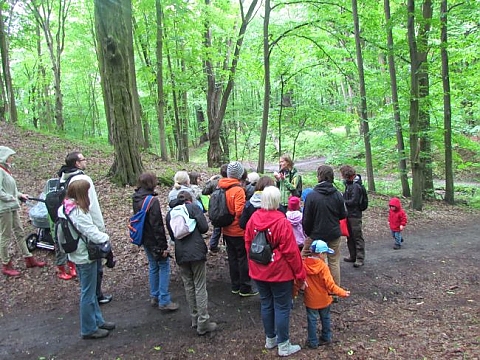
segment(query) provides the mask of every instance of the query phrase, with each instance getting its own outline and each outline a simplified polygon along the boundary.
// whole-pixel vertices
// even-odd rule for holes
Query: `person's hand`
[[[29,195],[27,194],[20,194],[19,199],[21,200],[19,201],[25,202],[29,199]]]
[[[278,182],[281,178],[281,174],[275,171],[273,174],[277,181],[278,179]]]
[[[399,227],[400,231],[403,231],[404,227],[403,225],[399,225],[401,226]]]
[[[165,258],[169,256],[169,250],[164,250],[162,254],[162,257]]]
[[[350,291],[346,291],[346,293],[345,297],[349,297],[350,295]]]

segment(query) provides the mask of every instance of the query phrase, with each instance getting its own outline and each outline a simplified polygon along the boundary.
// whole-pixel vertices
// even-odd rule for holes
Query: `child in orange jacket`
[[[350,291],[346,291],[335,284],[327,264],[324,262],[328,254],[333,254],[335,251],[328,247],[324,241],[320,240],[314,240],[310,246],[311,254],[303,260],[307,276],[304,289],[304,302],[307,314],[307,324],[308,338],[306,342],[306,347],[316,349],[320,345],[324,345],[332,342],[332,335],[330,323],[330,305],[333,300],[330,294],[334,294],[342,297],[346,297],[350,296]],[[322,325],[321,338],[317,337],[317,318],[320,317]]]
[[[398,198],[394,197],[389,201],[389,217],[388,219],[391,233],[395,241],[393,249],[397,250],[401,249],[401,246],[404,240],[402,234],[402,232],[405,227],[407,223],[407,216],[405,212],[402,208],[401,202]]]

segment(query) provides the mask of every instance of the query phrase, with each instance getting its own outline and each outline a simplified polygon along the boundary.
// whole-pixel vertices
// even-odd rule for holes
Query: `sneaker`
[[[111,331],[109,330],[114,330],[116,326],[115,327],[115,323],[111,322],[104,322],[104,324],[99,326],[100,329],[108,330]]]
[[[360,267],[364,265],[363,261],[360,261],[358,260],[352,265],[356,268]]]
[[[309,349],[318,349],[318,346],[320,345],[316,344],[313,344],[309,341],[307,340],[305,343],[305,347]]]
[[[265,348],[267,349],[271,349],[275,348],[278,344],[277,343],[277,337],[271,338],[266,337]]]
[[[255,296],[259,294],[259,292],[254,290],[250,290],[249,292],[239,292],[239,295],[242,297],[246,297]]]
[[[100,297],[98,297],[98,301],[100,305],[107,304],[112,301],[113,297],[112,295],[103,295]]]
[[[207,334],[208,332],[212,332],[216,330],[217,328],[217,324],[214,322],[208,322],[208,323],[204,325],[201,327],[197,327],[197,334],[201,336]]]
[[[343,260],[346,262],[352,263],[356,262],[354,261],[356,260],[349,257],[345,257]]]
[[[239,294],[240,290],[237,290],[233,289],[232,288],[231,293],[237,295],[235,294]]]
[[[401,249],[401,245],[395,244],[393,247],[393,249],[397,250]]]
[[[288,356],[297,352],[301,350],[301,347],[298,345],[292,345],[289,340],[285,341],[285,342],[278,344],[278,355],[283,357]]]
[[[109,335],[109,331],[104,329],[99,328],[97,331],[91,334],[87,335],[82,335],[82,339],[98,339],[107,337]]]
[[[169,304],[165,305],[159,305],[158,308],[163,311],[174,311],[178,309],[179,307],[179,305],[177,303],[171,302]]]
[[[153,307],[158,307],[158,298],[152,298],[154,297],[150,298],[150,305]]]

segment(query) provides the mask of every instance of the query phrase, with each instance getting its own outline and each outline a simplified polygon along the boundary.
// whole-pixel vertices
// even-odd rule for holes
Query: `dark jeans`
[[[244,239],[243,237],[235,237],[223,235],[227,248],[228,259],[232,290],[241,292],[242,293],[249,293],[252,289],[251,284],[251,280],[249,276],[249,271]]]
[[[209,250],[213,251],[217,251],[218,249],[220,239],[221,235],[221,228],[213,228],[212,234],[209,243]]]
[[[350,235],[347,239],[347,246],[350,254],[350,258],[354,260],[363,262],[365,257],[365,242],[363,237],[362,226],[362,218],[348,217],[348,226]]]
[[[261,303],[261,316],[266,336],[266,337],[271,338],[277,337],[277,343],[279,344],[289,340],[289,318],[292,305],[292,297],[293,281],[279,282],[268,282],[255,280],[260,295]]]
[[[102,259],[98,259],[97,261],[96,259],[97,265],[97,273],[96,288],[96,292],[97,298],[99,298],[103,297],[103,294],[101,288],[103,277],[103,268]]]
[[[311,309],[306,306],[307,318],[307,324],[308,340],[311,345],[315,346],[319,345],[317,334],[317,320],[320,316],[321,324],[322,324],[321,339],[328,342],[332,341],[332,336],[330,316],[330,305],[325,308],[321,309]]]

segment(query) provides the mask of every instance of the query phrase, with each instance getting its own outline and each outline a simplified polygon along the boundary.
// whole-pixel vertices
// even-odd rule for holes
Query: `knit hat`
[[[260,178],[259,174],[256,172],[252,172],[247,175],[248,182],[251,184],[256,184]]]
[[[300,200],[299,198],[295,196],[291,196],[288,200],[288,210],[292,211],[296,211],[300,209]]]
[[[227,177],[230,178],[237,179],[241,179],[243,175],[244,171],[243,165],[239,162],[237,161],[233,161],[228,164],[227,171]]]
[[[314,253],[324,253],[333,254],[334,252],[334,250],[328,247],[328,245],[322,240],[314,240],[311,245],[310,248],[311,252]]]

